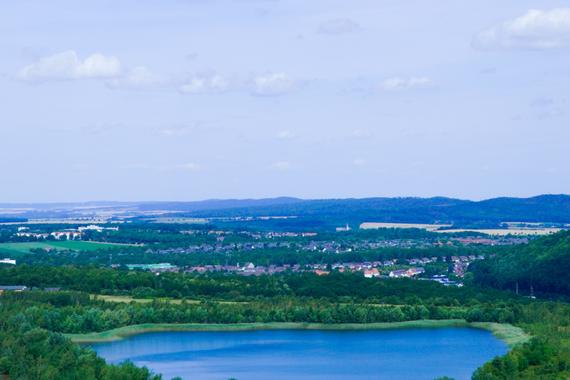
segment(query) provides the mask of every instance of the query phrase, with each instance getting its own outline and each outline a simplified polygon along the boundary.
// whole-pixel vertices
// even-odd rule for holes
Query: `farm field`
[[[556,233],[562,230],[559,228],[542,228],[532,229],[528,228],[520,229],[511,228],[507,229],[459,229],[439,230],[435,230],[432,232],[445,233],[476,232],[496,236],[505,236],[509,235],[526,236],[537,236],[548,235]]]
[[[155,217],[157,218],[152,218],[148,220],[153,223],[176,224],[206,224],[208,223],[208,219],[202,218],[194,218],[174,217]]]
[[[33,249],[58,250],[89,251],[93,251],[101,249],[107,249],[116,248],[124,245],[122,244],[86,241],[51,241],[49,242],[36,242],[14,243],[0,243],[0,255],[16,255],[29,253]]]
[[[448,224],[427,224],[405,223],[393,223],[371,222],[365,222],[360,225],[360,229],[374,229],[389,228],[412,229],[423,229],[429,231],[435,231],[441,228],[452,227]]]
[[[108,222],[106,218],[81,218],[77,219],[73,218],[51,218],[47,219],[31,219],[27,221],[18,222],[14,222],[0,223],[6,225],[32,225],[65,224],[100,224],[104,224]]]
[[[453,233],[472,232],[481,233],[494,236],[505,236],[509,235],[526,236],[538,236],[554,234],[561,231],[561,228],[549,227],[540,227],[541,223],[535,223],[536,227],[529,227],[521,228],[511,227],[507,228],[487,229],[448,229],[452,226],[448,224],[425,224],[403,223],[389,223],[365,222],[360,225],[360,229],[379,229],[383,228],[418,229],[423,229],[427,231],[441,233]],[[527,223],[532,226],[534,224]]]

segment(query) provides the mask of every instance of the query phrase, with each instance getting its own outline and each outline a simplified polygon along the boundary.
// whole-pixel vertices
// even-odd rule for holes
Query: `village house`
[[[169,263],[159,263],[157,264],[128,264],[126,265],[129,270],[142,270],[149,271],[153,273],[172,272],[178,272],[179,268]]]
[[[410,278],[418,275],[425,272],[425,268],[411,267],[413,268],[397,270],[392,271],[389,273],[389,277],[394,278]]]
[[[80,239],[82,235],[82,233],[78,231],[58,231],[50,233],[50,236],[53,236],[56,240],[60,240],[64,238],[68,240],[73,240]]]
[[[404,269],[400,269],[402,270],[398,270],[390,271],[389,276],[391,278],[398,278],[407,277],[406,274],[406,270]]]
[[[0,294],[2,294],[4,292],[12,291],[16,292],[20,292],[28,290],[29,289],[25,286],[18,285],[16,286],[0,286]]]
[[[369,278],[380,277],[380,273],[377,268],[373,268],[371,269],[366,269],[364,272],[364,276],[365,278]]]
[[[86,226],[82,226],[78,228],[79,233],[80,232],[89,231],[102,232],[105,230],[114,231],[118,231],[119,229],[119,227],[104,227],[96,225],[90,225]]]

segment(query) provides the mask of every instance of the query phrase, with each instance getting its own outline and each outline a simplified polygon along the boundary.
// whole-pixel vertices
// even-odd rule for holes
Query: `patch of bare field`
[[[505,236],[509,235],[524,236],[537,236],[548,235],[556,233],[562,230],[559,228],[542,228],[538,229],[457,229],[439,230],[435,230],[432,232],[445,233],[476,232],[496,236]]]
[[[412,229],[423,229],[429,231],[434,231],[443,228],[449,227],[452,225],[444,224],[426,224],[404,223],[393,223],[371,222],[365,222],[360,225],[360,229],[374,229],[389,228]]]

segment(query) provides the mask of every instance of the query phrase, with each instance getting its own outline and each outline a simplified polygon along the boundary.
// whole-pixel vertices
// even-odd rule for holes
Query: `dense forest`
[[[128,300],[120,298],[92,298],[86,293],[71,292],[46,293],[38,292],[27,292],[22,294],[10,295],[3,298],[5,310],[26,320],[31,325],[62,333],[80,333],[99,332],[125,326],[152,323],[212,323],[216,324],[237,323],[300,322],[328,324],[333,323],[364,323],[397,322],[427,319],[437,320],[446,319],[464,319],[474,322],[514,323],[524,312],[522,308],[512,303],[506,302],[496,306],[489,302],[468,301],[469,304],[458,302],[452,305],[444,305],[433,299],[427,302],[416,301],[415,304],[402,304],[403,299],[393,298],[399,304],[384,304],[355,302],[309,298],[283,297],[268,299],[260,298],[246,302],[228,302],[212,300],[197,302],[192,300],[179,302],[171,299],[156,299],[151,302],[119,302]],[[107,302],[108,299],[117,300],[117,302]]]
[[[21,265],[13,267],[0,267],[0,277],[4,285],[24,285],[35,288],[60,287],[64,289],[103,294],[125,295],[133,294],[139,297],[208,298],[246,301],[260,297],[266,298],[283,297],[309,297],[322,299],[382,303],[396,303],[403,301],[407,304],[416,304],[423,300],[430,303],[445,305],[472,302],[478,303],[488,299],[500,299],[504,301],[515,299],[514,295],[490,289],[445,287],[435,282],[406,279],[396,279],[371,281],[358,274],[346,274],[336,273],[326,276],[317,276],[312,273],[292,274],[269,276],[246,276],[217,274],[199,275],[164,273],[159,276],[149,272],[118,270],[94,267],[75,267],[71,266],[47,267]]]
[[[506,356],[493,360],[478,370],[473,379],[566,379],[570,374],[570,308],[566,303],[535,300],[508,292],[469,286],[463,288],[447,287],[429,281],[370,279],[348,274],[332,274],[326,277],[307,274],[249,277],[227,275],[205,276],[178,274],[153,275],[145,272],[131,272],[91,267],[39,267],[26,265],[0,269],[0,277],[8,284],[22,284],[39,289],[20,293],[4,293],[0,298],[0,330],[3,335],[0,371],[19,379],[34,379],[40,368],[49,368],[61,378],[77,378],[79,373],[90,379],[132,378],[149,379],[153,376],[144,370],[127,365],[118,367],[106,366],[92,354],[73,345],[60,334],[96,332],[129,325],[148,323],[227,323],[282,322],[347,323],[393,322],[423,319],[464,319],[468,321],[509,323],[519,326],[534,336],[530,342],[516,347]],[[28,358],[32,365],[26,366],[13,355]],[[60,286],[61,291],[45,291],[41,288]],[[110,299],[93,294],[113,294]],[[140,302],[144,297],[149,297],[149,302]]]
[[[480,285],[523,292],[529,294],[531,287],[535,293],[555,293],[566,296],[570,296],[570,230],[558,234],[541,238],[534,241],[527,245],[515,246],[486,260],[472,264],[471,270],[474,275],[474,282]]]

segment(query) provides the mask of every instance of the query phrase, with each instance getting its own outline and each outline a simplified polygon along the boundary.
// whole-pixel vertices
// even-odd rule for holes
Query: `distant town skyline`
[[[0,186],[0,203],[84,201],[183,201],[290,196],[307,199],[394,196],[441,196],[477,200],[501,196],[525,197],[543,194],[569,194],[570,190],[568,89],[570,85],[570,8],[565,1],[487,0],[470,3],[450,1],[336,0],[258,0],[75,2],[33,0],[0,4]]]

